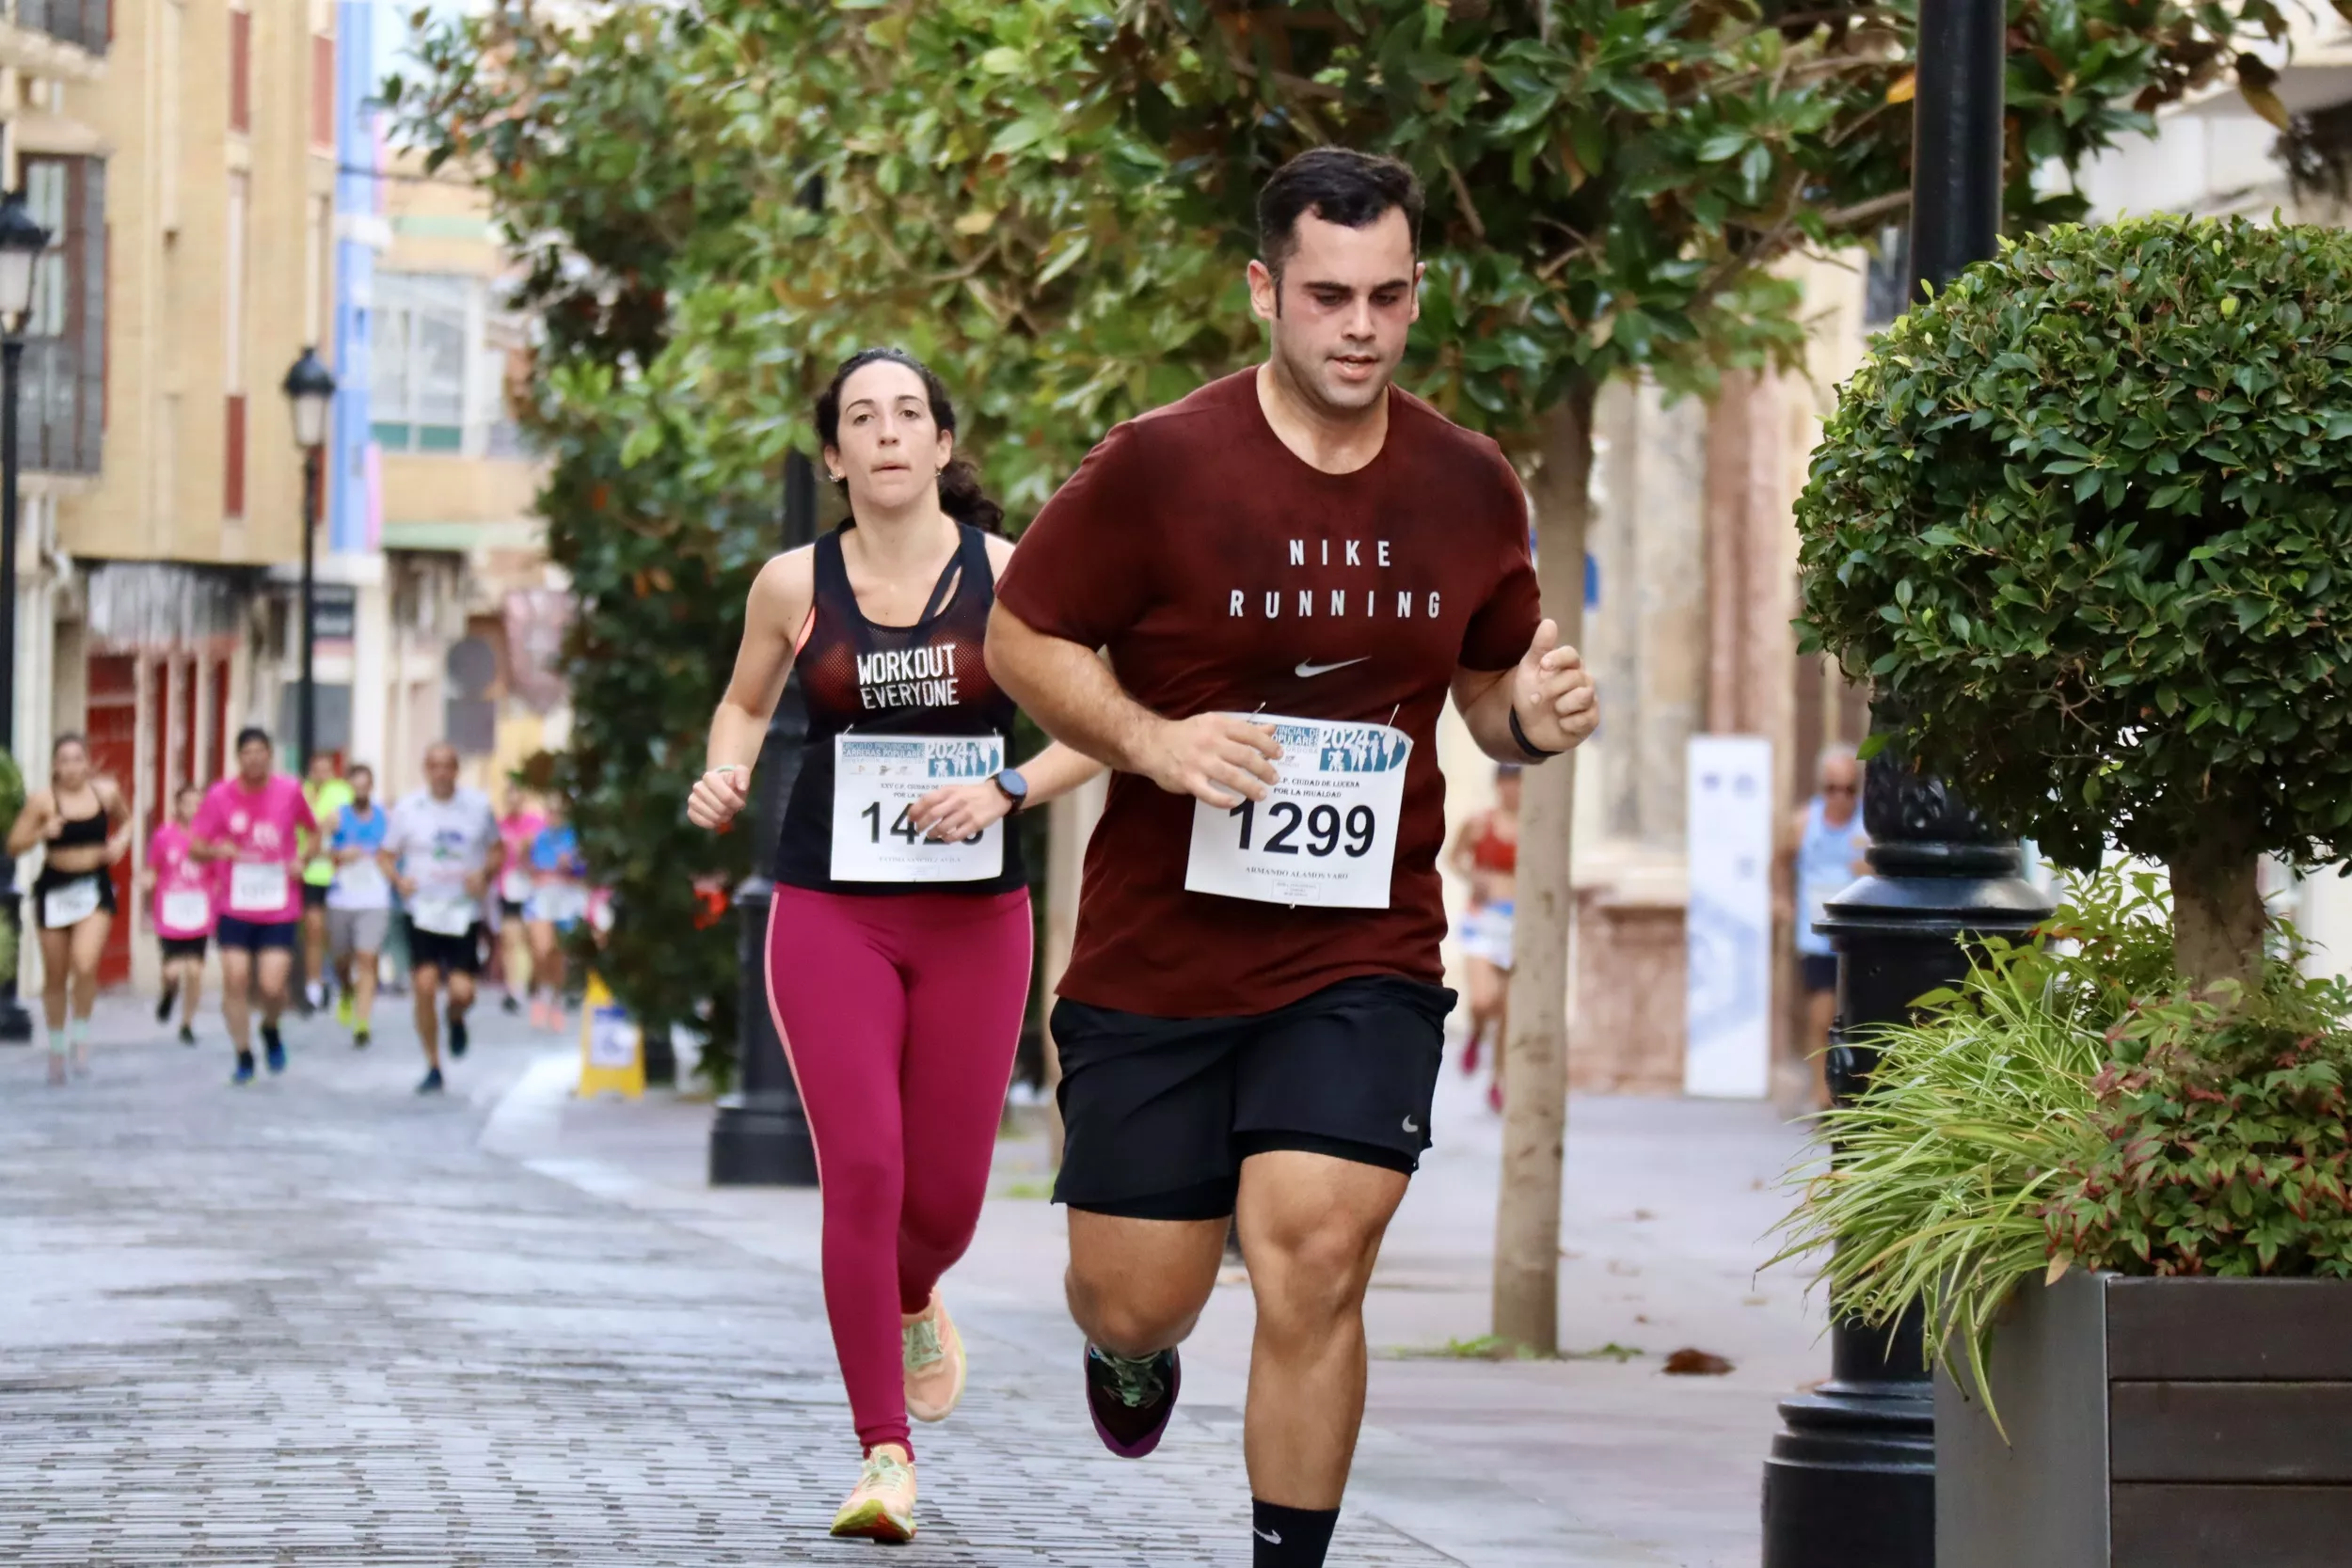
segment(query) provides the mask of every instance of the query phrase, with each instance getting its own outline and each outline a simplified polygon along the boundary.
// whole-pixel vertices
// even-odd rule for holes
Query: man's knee
[[[1121,1354],[1141,1354],[1170,1347],[1187,1338],[1213,1291],[1222,1258],[1222,1236],[1205,1224],[1164,1247],[1126,1245],[1089,1246],[1073,1232],[1071,1262],[1065,1280],[1066,1296],[1073,1318],[1095,1344]]]

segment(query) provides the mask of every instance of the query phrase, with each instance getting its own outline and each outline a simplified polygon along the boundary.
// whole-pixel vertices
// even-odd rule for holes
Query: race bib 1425
[[[990,879],[1003,871],[1004,839],[1001,820],[964,841],[943,843],[927,837],[914,825],[911,810],[922,798],[946,785],[987,783],[1005,768],[1002,737],[994,735],[962,736],[865,736],[845,733],[836,736],[830,874],[836,881],[956,882]]]

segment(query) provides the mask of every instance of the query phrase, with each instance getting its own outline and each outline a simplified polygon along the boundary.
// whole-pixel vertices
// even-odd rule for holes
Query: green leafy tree
[[[1791,364],[1801,343],[1792,289],[1771,270],[1793,249],[1873,237],[1906,203],[1914,13],[1910,7],[1595,0],[1341,0],[1318,9],[1223,0],[852,0],[798,6],[713,0],[662,37],[676,55],[632,69],[668,92],[667,121],[570,119],[565,135],[610,150],[601,167],[548,132],[554,166],[593,185],[556,198],[622,211],[652,198],[600,183],[639,156],[742,192],[740,214],[716,229],[699,187],[670,274],[669,343],[600,410],[633,458],[704,496],[734,495],[801,442],[813,384],[849,347],[898,340],[932,359],[970,407],[969,442],[1018,510],[1042,498],[1106,426],[1255,356],[1259,341],[1240,293],[1254,188],[1279,161],[1309,145],[1337,140],[1405,158],[1433,193],[1423,247],[1430,273],[1408,384],[1457,419],[1496,435],[1530,476],[1548,603],[1577,636],[1596,392],[1610,375],[1635,371],[1702,392],[1725,366]],[[2188,6],[2174,0],[2020,0],[2011,7],[2010,211],[2020,221],[2069,215],[2073,198],[2034,192],[2032,170],[2048,158],[2069,165],[2146,122],[2145,111],[2229,70],[2241,30],[2280,26],[2266,0]],[[1564,759],[1527,790],[1510,1110],[1496,1289],[1498,1336],[1542,1351],[1555,1347],[1570,769]]]
[[[2342,444],[2352,433],[2352,237],[2333,230],[2146,218],[2103,228],[2065,226],[2010,247],[1888,329],[1841,398],[1800,506],[1809,628],[1854,673],[1873,676],[1900,706],[1899,743],[1990,814],[2074,866],[2092,866],[2109,840],[2170,865],[2177,961],[2193,979],[2253,982],[2263,974],[2265,916],[2256,875],[2264,851],[2312,866],[2352,854],[2352,630],[2337,588],[2352,546]]]
[[[542,323],[530,394],[517,415],[551,467],[540,501],[551,560],[567,573],[578,610],[563,649],[575,722],[566,751],[535,761],[530,782],[565,797],[596,880],[613,889],[617,920],[593,965],[655,1039],[679,1022],[706,1033],[705,1071],[724,1084],[738,1026],[734,921],[718,919],[709,890],[730,888],[748,871],[748,832],[713,837],[686,823],[681,803],[701,768],[703,731],[725,681],[750,581],[773,544],[778,490],[774,469],[689,473],[681,454],[665,451],[622,461],[638,383],[671,334],[670,292],[702,244],[722,241],[744,210],[743,169],[673,136],[674,65],[691,49],[698,24],[677,7],[616,7],[585,26],[565,26],[514,7],[436,24],[421,37],[420,78],[389,85],[405,134],[437,177],[479,182],[519,264],[515,300]]]

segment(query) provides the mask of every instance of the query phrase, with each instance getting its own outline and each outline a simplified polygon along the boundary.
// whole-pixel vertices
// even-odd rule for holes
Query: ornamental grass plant
[[[1797,1178],[1801,1200],[1783,1223],[1780,1261],[1815,1256],[1840,1311],[1888,1328],[1915,1302],[1925,1310],[1928,1354],[1982,1390],[1998,1312],[2021,1281],[2056,1280],[2073,1267],[2142,1275],[2352,1277],[2352,1126],[2344,1093],[2352,1069],[2352,989],[2301,974],[2301,944],[2280,923],[2258,986],[2191,986],[2176,974],[2165,892],[2153,875],[2109,870],[2073,883],[2058,913],[2027,944],[1989,943],[1961,987],[1923,997],[1917,1021],[1874,1037],[1882,1055],[1867,1093],[1820,1118],[1827,1156]]]

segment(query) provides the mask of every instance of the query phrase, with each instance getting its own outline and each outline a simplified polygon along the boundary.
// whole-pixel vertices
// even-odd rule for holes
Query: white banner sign
[[[1692,736],[1687,751],[1689,893],[1686,924],[1687,958],[1685,1093],[1700,1097],[1761,1099],[1769,1093],[1771,1067],[1772,798],[1770,740],[1751,736]]]

